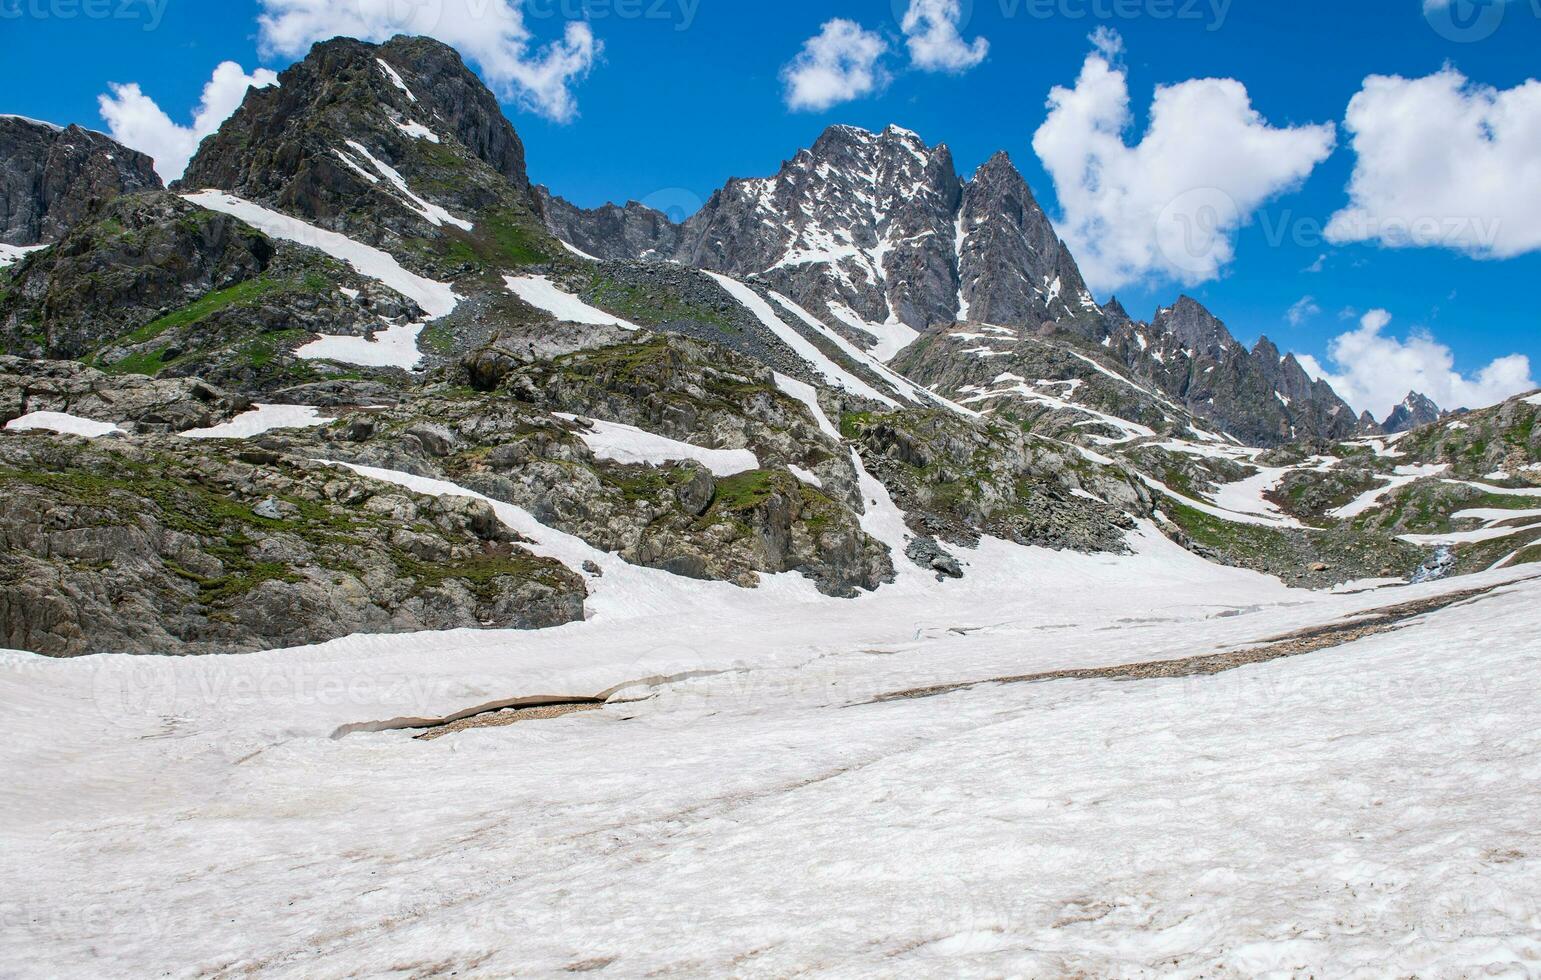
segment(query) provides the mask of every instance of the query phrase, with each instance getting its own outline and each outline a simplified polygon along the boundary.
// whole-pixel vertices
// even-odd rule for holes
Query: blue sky
[[[1532,287],[1541,280],[1541,250],[1501,259],[1477,259],[1450,248],[1388,248],[1374,242],[1333,245],[1320,240],[1319,229],[1349,201],[1346,189],[1358,159],[1343,124],[1349,102],[1372,73],[1422,78],[1449,65],[1477,84],[1507,90],[1541,74],[1541,0],[1510,0],[1497,26],[1479,40],[1453,39],[1436,29],[1421,0],[1362,2],[1233,0],[962,0],[959,29],[964,39],[987,38],[988,56],[958,73],[916,70],[906,59],[900,21],[910,0],[780,0],[524,0],[523,21],[537,46],[560,37],[571,15],[584,13],[602,50],[586,77],[569,85],[577,115],[559,123],[510,99],[508,113],[526,142],[532,177],[582,205],[633,198],[686,209],[732,176],[765,176],[832,122],[880,128],[892,121],[951,147],[965,176],[997,149],[1008,150],[1053,216],[1064,214],[1055,183],[1032,147],[1052,86],[1073,86],[1091,49],[1087,36],[1100,26],[1120,34],[1134,125],[1124,138],[1135,144],[1144,133],[1155,86],[1208,77],[1237,79],[1256,110],[1273,128],[1337,123],[1336,148],[1299,186],[1270,197],[1234,239],[1235,258],[1210,282],[1184,285],[1158,270],[1116,290],[1131,312],[1142,318],[1183,291],[1207,303],[1245,342],[1265,333],[1281,346],[1326,360],[1330,342],[1374,308],[1388,311],[1393,338],[1424,328],[1455,352],[1457,370],[1470,375],[1503,354],[1525,353],[1541,374],[1541,324]],[[0,61],[0,111],[105,128],[96,100],[111,83],[135,82],[177,122],[188,122],[213,69],[222,61],[280,69],[294,58],[262,51],[257,26],[261,0],[0,0],[0,26],[8,56]],[[790,111],[781,73],[807,40],[835,17],[848,18],[887,43],[889,82],[880,91],[818,111]],[[1293,324],[1286,311],[1310,296]]]

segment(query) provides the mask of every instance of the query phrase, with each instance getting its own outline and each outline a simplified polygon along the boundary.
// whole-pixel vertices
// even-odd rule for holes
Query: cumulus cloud
[[[1419,79],[1369,76],[1349,104],[1345,120],[1358,159],[1349,186],[1350,204],[1331,218],[1326,235],[1336,242],[1376,241],[1390,247],[1446,247],[1480,257],[1506,258],[1541,249],[1541,82],[1533,80],[1504,91],[1474,84],[1452,67]]]
[[[481,69],[482,76],[503,98],[556,121],[570,121],[578,111],[571,87],[587,75],[603,49],[585,22],[568,22],[562,38],[538,47],[525,22],[519,0],[438,0],[404,3],[399,0],[260,0],[259,38],[264,54],[302,57],[314,43],[341,35],[379,43],[397,34],[426,35],[453,46]]]
[[[1312,296],[1307,295],[1292,305],[1286,313],[1286,320],[1291,326],[1298,327],[1308,320],[1319,315],[1323,312]]]
[[[838,104],[866,96],[886,86],[889,77],[879,62],[889,46],[881,36],[848,19],[833,19],[824,24],[819,34],[807,40],[798,54],[782,71],[786,104],[793,110],[821,111]]]
[[[912,0],[901,22],[901,28],[906,37],[912,65],[920,70],[959,73],[974,67],[984,60],[989,50],[989,41],[981,36],[965,43],[960,32],[962,9],[959,0]]]
[[[1117,60],[1123,44],[1116,32],[1100,29],[1073,88],[1055,87],[1048,98],[1049,116],[1035,134],[1032,145],[1053,180],[1062,211],[1059,230],[1081,262],[1082,271],[1095,290],[1113,290],[1144,279],[1169,278],[1190,286],[1216,278],[1233,258],[1235,234],[1266,201],[1299,185],[1335,146],[1333,124],[1273,128],[1252,106],[1245,85],[1232,79],[1196,79],[1156,88],[1148,129],[1139,144],[1128,146],[1123,133],[1132,126],[1127,71]]]
[[[98,97],[100,112],[115,140],[154,158],[157,173],[168,183],[180,177],[203,139],[217,131],[220,126],[241,104],[249,88],[277,84],[277,73],[261,68],[248,75],[236,62],[224,62],[218,66],[203,90],[200,104],[190,125],[179,125],[136,83],[109,85],[110,92]]]
[[[1393,319],[1388,311],[1376,308],[1363,315],[1358,329],[1336,337],[1329,345],[1330,370],[1308,354],[1296,357],[1311,377],[1327,380],[1356,411],[1368,410],[1376,419],[1384,419],[1412,390],[1424,394],[1446,409],[1486,407],[1537,387],[1528,357],[1517,354],[1495,359],[1470,378],[1454,370],[1455,358],[1450,348],[1425,331],[1416,331],[1404,341],[1382,333]]]

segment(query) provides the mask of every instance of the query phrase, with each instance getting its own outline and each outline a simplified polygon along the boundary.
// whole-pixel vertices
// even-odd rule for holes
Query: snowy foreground
[[[0,976],[510,976],[602,969],[606,975],[1424,976],[1541,975],[1541,581],[1516,568],[1459,581],[1332,595],[1288,590],[1272,579],[1204,564],[1147,529],[1129,557],[1062,555],[986,541],[963,582],[938,584],[910,569],[898,583],[858,601],[830,601],[788,576],[751,591],[679,580],[602,557],[589,622],[540,633],[458,633],[344,640],[315,647],[229,658],[0,658],[0,695],[12,727],[3,747]],[[1495,590],[1350,644],[1205,677],[985,684],[935,696],[873,700],[915,688],[1045,671],[1183,658],[1252,645],[1369,610],[1484,585]],[[420,741],[390,726],[496,703],[607,696],[603,709]],[[537,526],[522,526],[547,552],[578,560],[584,546]],[[892,536],[895,513],[874,507],[870,529]]]

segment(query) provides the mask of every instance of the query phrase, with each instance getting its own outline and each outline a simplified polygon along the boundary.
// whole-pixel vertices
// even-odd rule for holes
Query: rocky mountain
[[[398,37],[382,45],[330,40],[246,102],[202,148],[176,189],[142,188],[93,199],[61,225],[58,240],[0,273],[0,463],[10,505],[0,511],[0,631],[6,643],[49,652],[250,650],[362,632],[479,627],[537,628],[581,617],[617,576],[655,574],[755,588],[768,576],[796,577],[829,597],[855,597],[907,576],[963,577],[986,537],[1034,548],[1118,554],[1155,529],[1202,556],[1318,588],[1372,575],[1418,575],[1437,555],[1396,535],[1436,533],[1442,506],[1476,499],[1439,483],[1440,466],[1473,477],[1477,449],[1446,433],[1459,462],[1425,462],[1408,474],[1381,434],[1264,338],[1249,350],[1205,307],[1186,297],[1139,322],[1115,299],[1098,305],[1028,185],[1003,153],[962,181],[947,151],[903,130],[832,129],[769,178],[733,181],[682,225],[637,203],[586,212],[529,183],[521,139],[456,53],[436,41]],[[1526,413],[1515,408],[1481,459],[1525,479],[1532,465]],[[1409,516],[1356,502],[1381,484],[1437,501]],[[485,504],[451,503],[418,491],[448,486]],[[1487,551],[1460,550],[1443,568],[1475,565]],[[1405,437],[1422,448],[1429,425]]]
[[[586,256],[611,260],[653,259],[672,257],[679,247],[680,229],[663,213],[636,202],[628,202],[625,206],[607,205],[591,210],[582,209],[551,193],[549,189],[542,185],[536,187],[546,225],[554,235]]]
[[[1397,406],[1381,425],[1385,433],[1392,434],[1406,432],[1412,429],[1438,422],[1444,414],[1438,405],[1426,396],[1417,392],[1410,392],[1403,402]]]
[[[406,267],[443,279],[466,273],[469,266],[500,269],[546,259],[553,244],[541,228],[539,202],[527,178],[523,144],[492,95],[452,48],[430,39],[398,37],[378,47],[342,37],[316,46],[308,57],[282,73],[276,86],[249,91],[241,108],[198,150],[178,187],[184,191],[216,189],[394,253]]]
[[[28,246],[55,242],[92,210],[121,194],[162,188],[150,157],[124,147],[102,134],[73,125],[66,128],[11,115],[0,115],[0,245]]]
[[[1292,356],[1282,356],[1265,337],[1250,351],[1238,343],[1220,320],[1188,296],[1157,312],[1151,322],[1134,322],[1114,299],[1104,309],[1093,298],[1070,251],[1007,154],[998,152],[967,181],[958,178],[947,146],[928,147],[918,135],[893,126],[877,134],[837,125],[767,178],[732,180],[680,226],[637,204],[586,211],[546,194],[547,229],[581,251],[607,258],[665,259],[755,280],[789,297],[838,332],[885,361],[911,345],[920,332],[961,322],[1089,342],[1192,413],[1243,441],[1272,446],[1303,437],[1343,438],[1366,430],[1327,384],[1312,382]]]

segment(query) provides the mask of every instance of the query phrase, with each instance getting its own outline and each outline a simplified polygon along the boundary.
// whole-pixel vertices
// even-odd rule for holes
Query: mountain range
[[[1217,316],[1186,295],[1136,321],[1114,297],[1099,303],[1024,178],[1003,152],[963,179],[948,150],[894,125],[878,133],[836,125],[768,177],[732,179],[683,223],[638,204],[581,209],[530,181],[522,141],[491,93],[451,47],[423,38],[327,41],[260,90],[202,144],[179,183],[163,188],[147,158],[86,130],[0,116],[0,345],[8,392],[0,403],[2,643],[52,654],[254,650],[366,632],[554,625],[582,617],[603,576],[535,548],[540,527],[672,575],[755,588],[767,576],[798,575],[829,596],[854,597],[919,569],[942,580],[968,575],[968,556],[987,536],[1030,547],[1120,554],[1144,526],[1204,557],[1319,588],[1358,579],[1452,573],[1538,555],[1536,527],[1470,528],[1472,502],[1534,481],[1541,442],[1534,399],[1452,416],[1416,393],[1383,423],[1361,415],[1265,337],[1245,348]],[[480,507],[373,481],[381,471],[455,485],[490,503]],[[514,528],[495,506],[518,508],[530,523]]]

